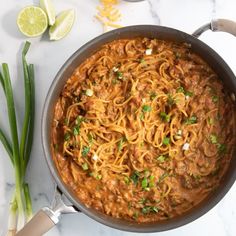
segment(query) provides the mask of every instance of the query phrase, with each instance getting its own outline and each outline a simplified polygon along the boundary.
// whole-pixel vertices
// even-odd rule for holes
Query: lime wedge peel
[[[50,26],[54,24],[55,22],[56,15],[54,6],[53,5],[51,0],[40,0],[40,6],[46,13],[48,18],[48,22]]]
[[[20,31],[25,35],[29,37],[36,37],[43,34],[46,30],[48,26],[48,22],[46,13],[39,7],[33,6],[27,6],[20,11],[17,18],[17,24],[19,28]]]
[[[74,23],[75,19],[75,11],[74,9],[70,9],[62,12],[56,17],[56,20],[54,25],[50,27],[49,32],[50,40],[58,40],[64,38],[70,31]]]

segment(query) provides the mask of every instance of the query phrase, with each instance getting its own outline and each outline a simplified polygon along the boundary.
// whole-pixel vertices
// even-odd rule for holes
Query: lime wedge
[[[31,6],[29,6],[24,8],[19,12],[17,20],[17,24],[19,28],[20,31],[25,35],[29,37],[35,37],[43,34],[46,30],[48,26],[47,16],[45,12],[39,7]]]
[[[48,17],[48,21],[49,25],[53,25],[55,22],[55,9],[53,5],[51,0],[40,0],[40,6],[46,13]]]
[[[73,25],[75,18],[75,10],[71,9],[72,10],[67,10],[60,13],[56,18],[56,20],[54,25],[50,27],[49,32],[50,40],[57,40],[61,39],[67,35],[70,31]]]

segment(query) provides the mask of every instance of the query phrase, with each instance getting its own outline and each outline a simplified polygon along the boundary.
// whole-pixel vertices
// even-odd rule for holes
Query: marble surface
[[[77,12],[77,18],[71,33],[63,40],[56,42],[50,42],[47,36],[30,40],[32,44],[28,58],[30,62],[34,63],[36,68],[36,127],[32,154],[27,177],[32,192],[33,206],[35,212],[44,206],[49,205],[52,199],[54,182],[51,177],[44,158],[40,138],[40,124],[42,108],[47,91],[55,75],[64,62],[72,53],[86,42],[102,33],[102,27],[94,18],[98,0],[55,0],[57,11],[68,8],[75,8]],[[235,11],[236,7],[236,1],[231,0],[147,0],[142,2],[132,3],[121,1],[119,7],[122,13],[121,25],[148,24],[155,24],[172,27],[190,33],[203,24],[207,23],[213,18],[227,18],[236,21]],[[22,111],[24,107],[21,65],[19,63],[20,56],[19,51],[25,39],[18,31],[15,23],[17,14],[21,8],[32,3],[37,4],[39,0],[11,0],[5,1],[1,0],[0,15],[0,62],[9,62],[12,81],[16,96],[16,107],[18,111]],[[167,232],[152,234],[163,236],[206,236],[210,235],[219,236],[236,236],[236,226],[235,222],[236,216],[236,183],[217,206],[197,220],[185,226]],[[50,236],[70,236],[79,235],[88,236],[97,235],[104,236],[109,235],[118,236],[145,235],[118,231],[102,225],[94,221],[83,214],[79,213],[71,215],[64,215],[57,226],[45,235]],[[6,153],[0,144],[0,235],[5,235],[9,200],[14,186],[14,174]],[[212,47],[222,56],[236,74],[236,40],[233,36],[223,33],[207,32],[200,38]],[[6,108],[2,90],[0,90],[0,126],[7,130]],[[19,124],[22,124],[23,114],[19,112]]]

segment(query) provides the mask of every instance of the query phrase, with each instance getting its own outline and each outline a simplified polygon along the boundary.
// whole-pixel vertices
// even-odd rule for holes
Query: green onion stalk
[[[23,126],[21,130],[21,137],[18,137],[17,120],[14,101],[14,97],[8,65],[3,62],[0,72],[0,83],[5,95],[7,106],[10,132],[9,139],[0,126],[0,140],[8,155],[15,172],[15,189],[10,205],[10,210],[8,226],[8,235],[15,235],[16,231],[21,229],[24,225],[32,216],[32,205],[28,183],[26,182],[25,177],[28,161],[29,163],[33,140],[34,126],[35,104],[34,70],[33,64],[28,64],[26,60],[26,55],[31,44],[27,41],[24,46],[22,53],[22,61],[24,78],[25,108]]]

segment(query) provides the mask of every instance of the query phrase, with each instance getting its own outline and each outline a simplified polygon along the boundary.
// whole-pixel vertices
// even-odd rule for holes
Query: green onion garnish
[[[88,164],[87,163],[83,163],[82,166],[83,170],[85,170],[85,171],[89,169],[88,166]]]
[[[128,185],[130,182],[130,181],[129,177],[125,176],[124,178],[124,182]]]
[[[181,86],[178,88],[177,88],[176,92],[179,93],[185,93],[185,91],[183,87]]]
[[[101,180],[102,179],[102,175],[98,174],[96,177],[97,180]]]
[[[151,106],[147,105],[143,105],[142,107],[142,111],[145,112],[150,112],[152,110]]]
[[[157,207],[153,206],[146,206],[142,208],[142,213],[145,214],[153,213],[157,213],[159,210]]]
[[[193,92],[188,91],[186,90],[181,86],[178,88],[177,88],[176,92],[178,93],[182,93],[186,96],[192,97],[193,96]]]
[[[120,152],[122,150],[124,142],[126,141],[126,138],[124,137],[122,137],[118,143],[118,151]]]
[[[212,97],[212,101],[215,103],[217,103],[219,98],[217,97],[219,96],[213,95]]]
[[[165,178],[169,176],[169,173],[165,172],[165,173],[161,175],[158,181],[158,183],[159,183],[163,182]]]
[[[157,160],[162,163],[166,161],[167,157],[163,155],[161,155],[157,157]]]
[[[86,157],[88,154],[90,150],[90,147],[84,146],[82,150],[82,156]]]
[[[74,127],[73,129],[73,133],[75,136],[79,134],[80,132],[79,128],[78,127]]]
[[[142,188],[145,189],[148,187],[148,181],[146,177],[144,178],[143,179],[141,183]]]
[[[218,143],[217,146],[219,155],[220,154],[225,154],[227,151],[227,146],[224,144],[222,144]]]
[[[66,132],[68,133],[65,133],[64,138],[65,141],[69,141],[71,136],[70,137],[70,133]]]
[[[170,141],[170,138],[168,137],[164,137],[163,140],[163,144],[165,145],[169,145]]]
[[[209,136],[209,137],[212,144],[217,144],[218,143],[218,139],[216,135],[212,134]]]
[[[88,140],[89,144],[92,144],[93,142],[93,137],[91,133],[89,133],[88,136]]]
[[[151,92],[150,95],[150,100],[154,100],[157,96],[157,93],[153,92]]]
[[[164,112],[162,112],[160,113],[160,117],[163,121],[167,122],[170,122],[170,115],[168,115]]]
[[[140,174],[138,171],[134,171],[136,172],[133,172],[131,176],[130,177],[130,178],[136,186],[136,184],[137,184],[139,180]]]
[[[176,102],[174,98],[169,94],[168,95],[167,102],[169,106],[171,106],[175,104]]]
[[[139,213],[138,212],[134,212],[133,217],[136,221],[137,220],[139,216]]]
[[[197,123],[197,117],[195,116],[193,116],[191,117],[187,119],[186,118],[185,124],[189,124],[188,125]]]

